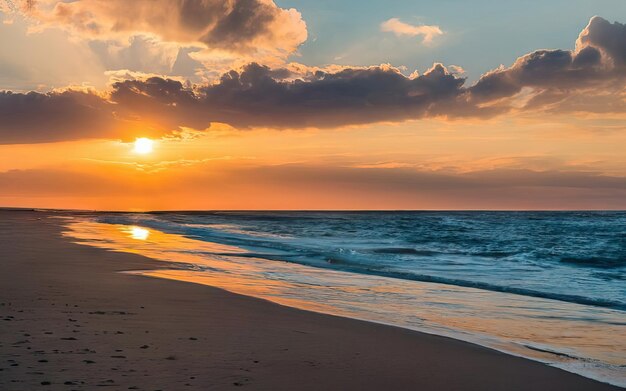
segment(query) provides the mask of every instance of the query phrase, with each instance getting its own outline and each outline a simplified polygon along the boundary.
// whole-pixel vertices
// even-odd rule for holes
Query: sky
[[[0,0],[0,206],[112,210],[271,209],[478,209],[482,210],[571,209],[626,209],[626,3],[622,0],[572,1],[442,1],[163,0]],[[144,138],[148,146],[142,150],[135,141]]]

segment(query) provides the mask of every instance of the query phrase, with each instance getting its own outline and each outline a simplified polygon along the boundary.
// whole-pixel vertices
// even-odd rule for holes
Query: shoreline
[[[301,310],[203,285],[153,278],[143,278],[123,271],[161,269],[164,263],[139,255],[114,252],[76,244],[61,236],[62,222],[47,218],[55,213],[1,210],[0,215],[0,319],[4,319],[1,337],[0,387],[9,390],[27,390],[45,386],[49,389],[91,389],[95,386],[112,386],[122,389],[230,389],[237,386],[255,389],[475,389],[530,390],[534,389],[569,390],[610,390],[619,388],[536,362],[502,353],[470,343],[393,326]]]

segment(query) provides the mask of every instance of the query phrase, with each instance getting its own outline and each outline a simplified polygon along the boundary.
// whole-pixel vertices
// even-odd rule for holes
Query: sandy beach
[[[63,220],[51,218],[48,212],[0,211],[0,382],[1,390],[32,390],[36,389],[89,390],[101,387],[118,390],[210,390],[243,388],[259,390],[609,390],[617,388],[535,362],[456,340],[393,327],[299,310],[201,285],[119,273],[123,271],[162,268],[163,264],[138,255],[118,253],[76,244],[61,236]]]

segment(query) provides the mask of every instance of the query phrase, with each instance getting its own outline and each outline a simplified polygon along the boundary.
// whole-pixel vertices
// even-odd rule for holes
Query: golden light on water
[[[150,234],[150,230],[140,227],[135,226],[131,227],[129,232],[131,237],[134,239],[139,240],[147,240]]]
[[[135,140],[133,152],[140,154],[147,154],[152,152],[153,151],[154,141],[148,138],[145,138],[141,137],[143,138],[138,138]]]

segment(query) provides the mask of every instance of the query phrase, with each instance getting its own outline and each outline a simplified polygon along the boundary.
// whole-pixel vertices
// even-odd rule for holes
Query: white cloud
[[[396,18],[392,18],[380,24],[381,31],[386,32],[390,32],[399,37],[404,36],[416,37],[417,36],[422,36],[422,43],[427,44],[431,43],[435,37],[443,35],[443,32],[439,26],[431,25],[411,25],[403,22]]]

